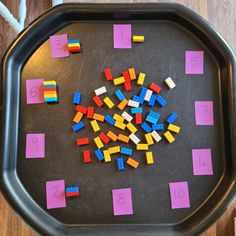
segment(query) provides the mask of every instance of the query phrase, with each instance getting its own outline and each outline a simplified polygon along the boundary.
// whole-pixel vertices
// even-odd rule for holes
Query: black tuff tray
[[[37,231],[44,235],[187,235],[198,234],[214,223],[234,197],[235,189],[235,123],[235,57],[231,49],[219,34],[200,16],[183,6],[176,4],[160,3],[156,4],[116,4],[112,5],[80,4],[66,4],[53,8],[34,21],[24,30],[10,47],[2,60],[1,107],[2,111],[1,122],[1,190],[8,202],[23,219]],[[74,107],[71,102],[73,92],[79,90],[83,95],[83,105],[92,104],[91,99],[94,89],[103,85],[108,87],[111,95],[114,90],[110,83],[106,82],[102,73],[105,67],[110,67],[115,76],[132,66],[147,74],[147,83],[154,81],[160,84],[168,76],[172,76],[178,85],[173,91],[163,89],[163,95],[169,102],[168,107],[160,111],[163,118],[173,110],[180,115],[178,123],[182,128],[182,132],[176,136],[176,142],[170,145],[163,141],[152,149],[156,155],[156,164],[150,167],[146,166],[142,156],[136,153],[136,157],[141,163],[139,168],[135,170],[128,168],[122,173],[116,171],[115,162],[107,164],[98,163],[93,156],[93,163],[88,165],[83,164],[80,150],[75,146],[75,139],[80,136],[93,134],[89,128],[78,134],[73,133],[71,129]],[[40,78],[48,80],[55,79],[59,86],[59,105],[26,105],[25,79]],[[79,184],[81,188],[81,198],[77,200],[67,200],[67,208],[46,210],[45,191],[45,180],[65,179],[66,185]],[[68,58],[54,59],[50,58],[49,35],[67,33],[70,38],[80,38],[82,45],[82,53],[73,55]],[[133,49],[113,49],[113,23],[132,23],[132,33],[145,35],[145,44],[133,44]],[[113,217],[112,204],[111,189],[125,187],[132,187],[134,216]],[[214,176],[193,176],[191,154],[192,148],[208,148],[212,148]],[[188,181],[189,185],[191,208],[171,210],[168,182]],[[46,159],[25,159],[25,135],[29,132],[46,132]],[[195,100],[214,100],[215,126],[195,126],[194,105]],[[185,50],[205,50],[205,73],[201,75],[188,75],[184,74]]]

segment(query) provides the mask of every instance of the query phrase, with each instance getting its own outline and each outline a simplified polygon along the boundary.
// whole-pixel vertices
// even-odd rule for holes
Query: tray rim
[[[232,159],[234,170],[232,182],[226,193],[222,197],[222,199],[214,209],[204,222],[200,222],[191,228],[186,227],[186,230],[181,231],[178,224],[173,224],[172,230],[166,232],[165,228],[169,223],[158,227],[158,231],[153,225],[144,225],[140,226],[136,224],[114,225],[110,224],[106,225],[95,225],[92,229],[87,227],[92,225],[80,225],[79,230],[73,232],[73,225],[63,224],[53,218],[38,206],[26,191],[18,178],[16,170],[16,160],[17,154],[13,152],[13,160],[7,161],[7,153],[6,148],[9,152],[10,147],[9,142],[13,143],[17,147],[19,127],[19,119],[20,107],[19,103],[17,105],[15,121],[16,137],[8,136],[9,124],[13,124],[14,119],[10,118],[10,107],[12,100],[10,97],[11,81],[9,82],[10,75],[9,66],[14,62],[14,58],[17,54],[17,47],[25,41],[29,40],[29,35],[37,33],[39,26],[53,15],[59,17],[62,12],[66,10],[80,11],[84,12],[91,11],[102,13],[123,12],[139,13],[146,12],[158,12],[166,11],[172,14],[184,14],[181,16],[188,21],[192,20],[200,30],[211,35],[224,50],[228,57],[230,68],[232,88],[231,95],[232,104],[231,108],[235,108],[235,95],[234,97],[236,73],[235,71],[236,61],[234,52],[214,27],[209,24],[206,20],[190,9],[182,5],[175,3],[151,3],[149,4],[143,3],[136,4],[128,3],[100,4],[88,3],[66,3],[68,4],[59,5],[47,11],[42,15],[33,21],[24,31],[20,33],[18,37],[9,47],[2,61],[2,65],[1,78],[2,76],[1,87],[2,97],[1,102],[2,118],[1,127],[1,154],[0,165],[1,169],[0,178],[0,185],[3,195],[11,206],[21,217],[25,221],[32,227],[43,234],[52,235],[74,235],[78,233],[82,235],[91,234],[101,235],[115,233],[119,235],[123,233],[127,233],[131,235],[135,233],[140,235],[144,234],[161,232],[162,235],[177,234],[186,235],[200,233],[216,221],[233,199],[236,191],[236,185],[235,181],[236,177],[236,160]],[[19,67],[16,72],[20,78],[21,71],[25,63],[33,50],[39,46],[44,41],[44,37],[28,52],[28,56],[23,63],[18,63]],[[235,141],[236,131],[235,123],[231,122],[230,126],[232,129],[232,136],[230,141]],[[38,212],[29,213],[25,212],[26,203],[22,197],[28,198],[28,205],[26,209],[33,209]],[[53,229],[48,226],[48,222],[42,219],[44,217],[57,227]],[[19,102],[20,95],[20,91],[16,91],[16,98]],[[235,115],[233,111],[229,115],[235,122]],[[54,32],[65,26],[63,24],[53,30]],[[17,190],[21,190],[21,197],[17,194]],[[39,222],[39,215],[43,217]],[[6,86],[7,90],[2,89]],[[17,62],[17,58],[15,58],[15,63]],[[15,179],[15,183],[11,182]],[[144,230],[148,227],[148,231]],[[18,77],[18,84],[20,80]],[[234,153],[232,150],[232,157]]]

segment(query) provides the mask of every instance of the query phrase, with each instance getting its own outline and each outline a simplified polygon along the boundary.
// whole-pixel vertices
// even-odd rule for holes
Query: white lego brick
[[[126,121],[131,122],[133,118],[130,114],[125,111],[120,115],[126,120]]]
[[[150,99],[152,95],[153,91],[148,89],[145,95],[144,100],[145,101],[147,101],[147,103]]]
[[[137,145],[140,141],[140,139],[133,133],[132,132],[129,136],[130,139]]]
[[[155,131],[152,131],[151,134],[153,138],[156,142],[158,142],[162,139],[160,135]]]
[[[101,95],[107,92],[106,87],[104,86],[101,87],[95,90],[94,91],[97,96]]]
[[[165,82],[169,88],[169,89],[173,89],[176,85],[173,80],[169,77],[166,79],[165,78]]]
[[[128,102],[128,106],[133,107],[134,107],[138,108],[139,106],[139,102],[133,101],[134,100],[129,100]]]

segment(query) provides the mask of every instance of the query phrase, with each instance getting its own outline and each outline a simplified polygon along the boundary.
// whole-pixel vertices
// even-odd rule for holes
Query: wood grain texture
[[[215,0],[199,0],[195,1],[189,0],[184,0],[172,1],[167,2],[178,2],[192,9],[205,18],[218,30],[236,52],[236,32],[235,28],[236,22],[236,0],[223,0],[219,1]],[[0,236],[15,236],[22,235],[26,236],[37,235],[34,231],[27,226],[13,211],[6,202],[2,195],[0,193]],[[235,215],[236,199],[218,220],[218,221],[202,234],[202,236],[234,236],[234,230],[233,219]],[[27,25],[38,16],[51,7],[51,0],[42,0],[38,1],[32,0],[27,0],[27,14],[26,25]],[[11,43],[17,36],[4,20],[4,19],[0,17],[0,55],[1,57]],[[147,3],[154,2],[166,2],[166,1],[133,0],[121,1],[103,1],[95,0],[89,1],[69,0],[65,0],[65,2],[96,2],[100,3],[121,2],[143,2]],[[16,18],[18,15],[19,0],[4,0],[3,3],[7,5],[13,14]]]

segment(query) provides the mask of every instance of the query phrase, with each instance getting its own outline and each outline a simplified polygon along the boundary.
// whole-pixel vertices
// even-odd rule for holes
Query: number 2
[[[194,67],[197,65],[197,57],[191,57],[190,62],[191,60],[191,66]]]
[[[125,202],[125,197],[123,193],[119,193],[118,196],[118,203],[119,205],[123,205]]]

